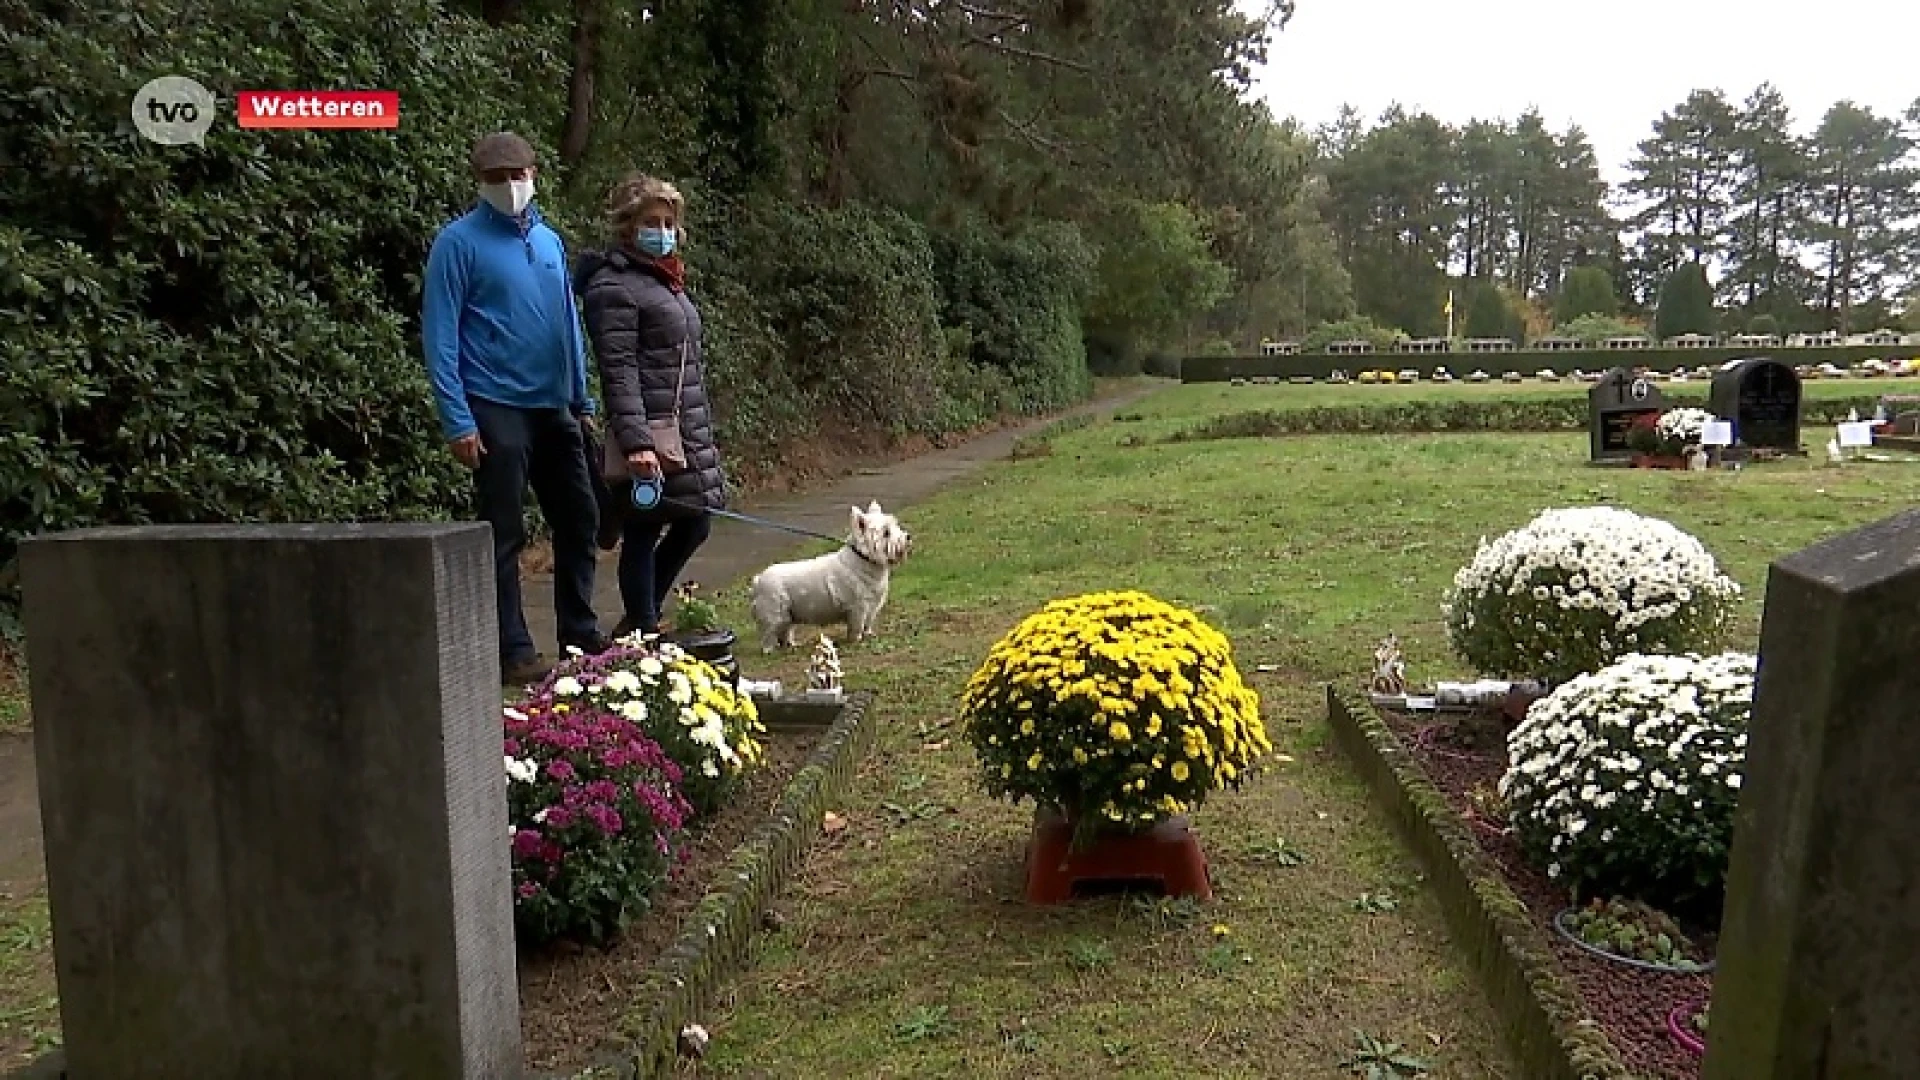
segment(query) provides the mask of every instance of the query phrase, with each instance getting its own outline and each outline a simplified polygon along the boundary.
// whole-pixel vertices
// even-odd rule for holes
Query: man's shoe
[[[555,665],[543,656],[537,654],[517,660],[502,661],[502,686],[524,688],[540,682],[552,671]]]
[[[647,635],[658,635],[658,627],[642,627],[635,621],[624,617],[616,626],[612,634],[613,639],[620,640],[626,638],[637,632]]]
[[[586,655],[595,656],[606,652],[614,646],[614,639],[597,631],[588,636],[561,639],[560,644],[563,652],[576,648]]]

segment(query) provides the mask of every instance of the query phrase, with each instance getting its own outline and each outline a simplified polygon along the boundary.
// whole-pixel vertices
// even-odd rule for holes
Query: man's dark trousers
[[[507,665],[532,659],[537,654],[522,609],[519,557],[526,544],[524,509],[526,491],[530,485],[552,536],[557,634],[559,646],[590,643],[599,629],[592,603],[596,566],[595,540],[599,512],[588,469],[580,424],[567,408],[519,408],[472,398],[469,402],[484,449],[476,475],[477,512],[493,529],[501,659]]]

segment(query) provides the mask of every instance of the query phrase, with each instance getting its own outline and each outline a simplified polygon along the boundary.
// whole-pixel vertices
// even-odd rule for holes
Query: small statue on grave
[[[1706,450],[1700,445],[1689,444],[1682,450],[1689,471],[1706,471],[1709,466],[1709,456]]]
[[[837,694],[842,688],[842,670],[835,646],[827,636],[822,633],[808,668],[808,690]]]
[[[1406,682],[1404,672],[1404,664],[1396,635],[1391,633],[1374,649],[1375,669],[1371,685],[1371,693],[1384,696],[1401,695],[1406,692]]]

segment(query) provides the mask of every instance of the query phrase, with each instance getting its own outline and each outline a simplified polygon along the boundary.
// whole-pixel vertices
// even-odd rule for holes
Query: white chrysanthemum
[[[618,670],[609,675],[603,684],[608,692],[622,694],[636,694],[642,690],[644,685],[638,675],[630,671],[624,670]]]
[[[538,765],[531,760],[519,759],[509,755],[505,757],[505,770],[510,780],[522,783],[532,783],[538,778]]]
[[[552,692],[557,696],[572,697],[582,694],[584,689],[583,684],[576,678],[572,676],[565,676],[555,681]]]
[[[1534,704],[1507,740],[1509,768],[1498,784],[1524,851],[1551,875],[1577,887],[1634,895],[1656,902],[1683,902],[1715,893],[1723,883],[1744,754],[1756,663],[1750,654],[1726,653],[1708,657],[1633,654],[1595,673],[1578,676]]]
[[[1545,510],[1531,522],[1490,542],[1482,540],[1472,562],[1458,571],[1443,604],[1450,644],[1461,657],[1485,673],[1502,677],[1559,680],[1597,669],[1630,652],[1690,652],[1710,647],[1741,591],[1739,585],[1724,574],[1700,541],[1669,523],[1613,506]]]
[[[1656,432],[1662,439],[1686,445],[1698,445],[1704,433],[1705,425],[1718,419],[1711,413],[1702,409],[1691,407],[1681,407],[1664,412],[1657,421],[1655,427]]]

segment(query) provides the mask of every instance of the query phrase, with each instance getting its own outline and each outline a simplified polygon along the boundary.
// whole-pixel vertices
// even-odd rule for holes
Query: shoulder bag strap
[[[680,418],[682,409],[682,397],[687,364],[690,338],[682,342],[680,349],[680,362],[674,401],[673,414],[677,424]]]

